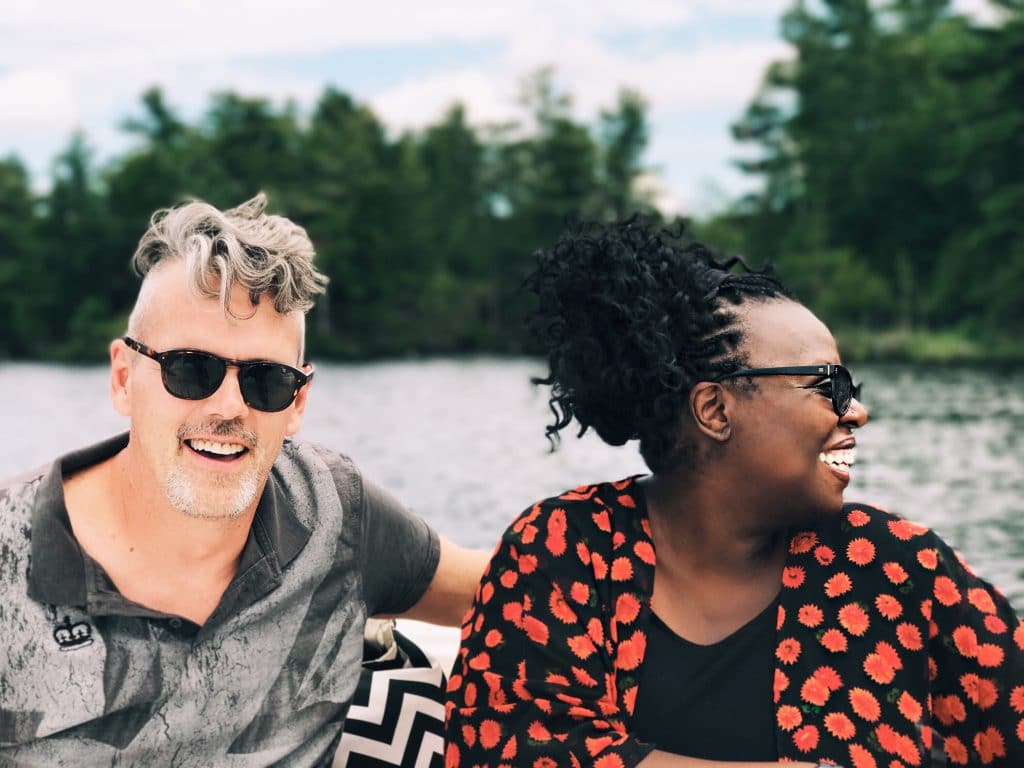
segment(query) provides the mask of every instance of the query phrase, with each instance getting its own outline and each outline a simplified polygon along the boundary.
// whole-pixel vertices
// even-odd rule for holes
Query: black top
[[[773,761],[778,759],[774,707],[771,697],[774,664],[775,628],[778,600],[730,636],[713,645],[697,645],[677,635],[652,612],[646,660],[642,667],[636,710],[637,736],[662,750],[698,758],[741,761]]]

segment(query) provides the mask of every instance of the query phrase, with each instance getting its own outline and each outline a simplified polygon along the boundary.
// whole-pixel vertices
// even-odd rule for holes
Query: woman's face
[[[735,393],[730,411],[731,432],[729,450],[741,472],[746,486],[755,492],[760,504],[779,500],[779,514],[788,524],[839,511],[852,469],[853,429],[864,425],[869,417],[866,408],[855,398],[843,416],[837,416],[831,401],[829,380],[817,375],[770,375],[753,378],[758,390],[744,393],[731,379],[721,383]],[[737,313],[744,332],[743,346],[751,368],[841,363],[836,343],[826,326],[805,307],[788,299],[744,304]]]

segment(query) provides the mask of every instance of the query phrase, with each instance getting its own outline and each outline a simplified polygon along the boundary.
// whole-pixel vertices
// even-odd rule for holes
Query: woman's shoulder
[[[929,527],[906,518],[879,505],[860,502],[847,502],[838,514],[826,517],[796,533],[791,543],[791,549],[812,546],[825,546],[834,551],[836,556],[857,565],[867,565],[874,561],[883,562],[911,562],[933,572],[941,561],[953,559],[958,565],[964,565],[954,551]]]

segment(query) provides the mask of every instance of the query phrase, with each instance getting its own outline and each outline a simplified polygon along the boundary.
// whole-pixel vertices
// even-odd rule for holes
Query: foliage
[[[137,289],[127,261],[153,210],[195,197],[225,208],[266,190],[273,206],[307,227],[331,285],[310,318],[311,354],[344,358],[417,354],[522,351],[523,278],[532,266],[532,253],[578,217],[617,219],[639,210],[655,216],[644,159],[649,133],[646,102],[638,92],[626,90],[589,125],[574,117],[570,95],[559,88],[552,70],[541,70],[524,81],[521,100],[529,119],[510,124],[473,126],[458,103],[422,131],[397,134],[348,94],[327,87],[310,115],[260,98],[218,93],[194,125],[182,119],[155,87],[121,126],[136,140],[134,149],[98,167],[85,137],[76,133],[56,161],[47,193],[36,195],[17,157],[0,161],[0,356],[97,360],[123,323]],[[986,27],[955,15],[948,0],[796,0],[780,25],[795,54],[768,67],[759,92],[733,127],[735,138],[759,147],[759,157],[738,164],[762,182],[759,192],[692,226],[695,235],[758,264],[772,260],[799,296],[862,349],[931,358],[1017,355],[1024,317],[1024,1],[996,0],[1002,18]]]

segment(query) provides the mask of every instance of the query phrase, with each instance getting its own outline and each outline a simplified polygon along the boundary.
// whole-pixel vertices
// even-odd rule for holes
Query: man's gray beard
[[[234,487],[234,494],[218,508],[212,508],[212,504],[217,504],[220,500],[208,499],[205,504],[199,499],[194,482],[180,467],[173,467],[167,474],[164,484],[165,494],[171,506],[187,516],[195,519],[218,520],[233,520],[242,515],[255,499],[259,488],[258,472],[254,469],[239,476],[221,478],[223,490],[228,490],[229,485]]]

